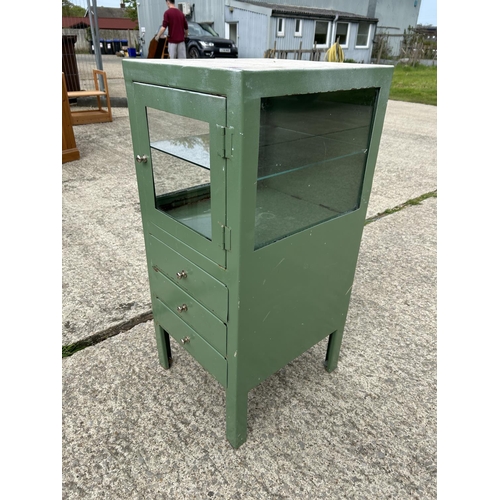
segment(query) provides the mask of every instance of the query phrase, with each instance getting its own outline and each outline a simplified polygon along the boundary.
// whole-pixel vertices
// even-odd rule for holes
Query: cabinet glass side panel
[[[265,98],[261,100],[257,193],[255,221],[255,245],[256,249],[295,233],[359,208],[372,125],[378,89],[370,88],[314,94],[295,95]]]
[[[211,209],[210,152],[210,138],[209,123],[169,113],[148,107],[147,116],[150,144],[155,196],[155,205],[157,209],[208,238],[212,238]]]

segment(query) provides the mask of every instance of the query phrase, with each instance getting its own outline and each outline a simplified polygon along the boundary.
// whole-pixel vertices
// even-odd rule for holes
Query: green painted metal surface
[[[193,263],[194,262],[175,251],[155,237],[154,233],[150,233],[148,239],[149,252],[151,265],[155,271],[160,272],[176,283],[176,285],[192,295],[208,309],[224,322],[227,322],[228,316],[228,290],[226,286],[200,267]]]
[[[170,335],[195,357],[226,389],[226,436],[236,448],[247,439],[247,392],[319,341],[329,337],[324,367],[331,372],[337,365],[372,182],[392,74],[392,67],[368,65],[294,61],[241,59],[234,61],[123,61],[141,208],[160,364],[170,367]],[[163,178],[157,173],[165,156]],[[154,113],[166,113],[165,120]]]

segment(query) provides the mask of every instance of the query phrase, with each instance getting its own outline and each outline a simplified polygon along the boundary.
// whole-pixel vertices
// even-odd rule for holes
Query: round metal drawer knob
[[[186,311],[187,311],[188,308],[186,304],[182,304],[182,305],[177,307],[177,311],[180,313]]]
[[[190,337],[186,337],[184,338],[183,338],[180,340],[181,344],[186,344],[190,342]]]
[[[187,278],[187,273],[183,270],[181,271],[176,273],[177,278],[180,279]]]

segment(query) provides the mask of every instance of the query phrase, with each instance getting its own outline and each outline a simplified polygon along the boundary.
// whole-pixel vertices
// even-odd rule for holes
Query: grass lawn
[[[390,91],[389,99],[418,103],[433,105],[437,105],[437,66],[428,67],[422,66],[411,67],[409,66],[397,65],[394,69],[393,78]]]

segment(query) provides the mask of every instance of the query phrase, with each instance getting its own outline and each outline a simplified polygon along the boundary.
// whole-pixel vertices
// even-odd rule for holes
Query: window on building
[[[282,18],[278,18],[277,21],[277,36],[284,36],[285,34],[285,26],[284,19]]]
[[[336,31],[334,43],[338,41],[341,46],[347,49],[348,43],[349,23],[339,22],[336,25]]]
[[[302,20],[298,19],[296,19],[295,22],[295,36],[299,37],[302,36]]]
[[[360,22],[358,25],[358,31],[356,41],[356,47],[368,47],[369,43],[370,25],[369,23],[365,22]]]
[[[330,24],[329,22],[321,21],[316,21],[314,41],[317,47],[326,47],[328,43],[329,28]]]

